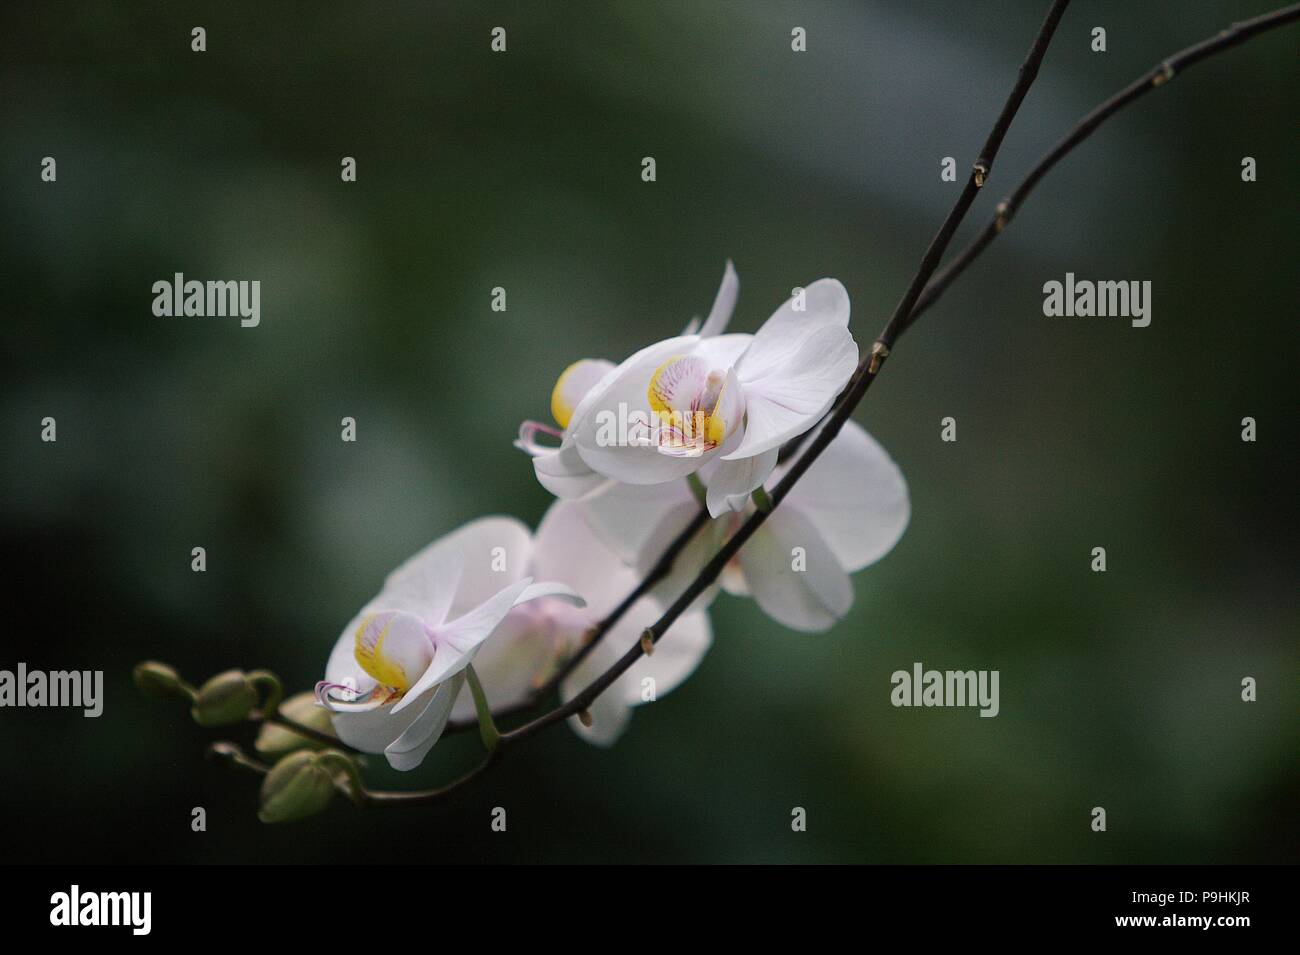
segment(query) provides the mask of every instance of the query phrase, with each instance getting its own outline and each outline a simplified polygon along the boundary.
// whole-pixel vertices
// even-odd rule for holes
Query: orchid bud
[[[213,727],[239,722],[244,719],[258,703],[258,692],[243,671],[229,670],[212,677],[198,690],[191,712],[193,718],[200,726]]]
[[[262,756],[280,756],[301,748],[319,749],[326,744],[302,735],[290,728],[265,721],[260,730],[254,746]],[[292,696],[280,706],[280,713],[289,720],[320,732],[334,736],[329,711],[317,704],[314,693],[306,692]]]
[[[277,823],[299,820],[323,811],[332,799],[335,787],[333,773],[323,765],[319,754],[300,749],[284,757],[269,771],[261,787],[259,817],[264,823]]]
[[[133,671],[133,679],[137,687],[145,694],[155,698],[192,697],[193,691],[183,682],[175,669],[169,665],[158,661],[146,661],[136,665]]]

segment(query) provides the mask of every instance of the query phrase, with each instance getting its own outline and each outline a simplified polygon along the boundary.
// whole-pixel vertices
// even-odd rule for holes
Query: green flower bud
[[[324,743],[306,737],[287,727],[267,722],[262,725],[255,743],[256,752],[264,756],[279,756],[301,748],[321,749]],[[304,692],[291,697],[280,706],[280,713],[287,718],[306,727],[334,736],[329,712],[317,703],[313,692]]]
[[[284,757],[269,771],[261,786],[259,817],[264,823],[277,823],[299,820],[315,814],[326,808],[333,796],[335,789],[333,773],[323,765],[319,754],[300,749]]]
[[[133,671],[133,679],[137,687],[146,695],[157,698],[168,698],[177,697],[192,698],[193,690],[184,683],[175,669],[169,665],[158,661],[146,661],[136,665]]]
[[[212,677],[198,690],[191,713],[195,721],[201,726],[210,727],[222,726],[241,721],[255,708],[259,700],[257,691],[244,672],[237,670],[229,670]]]

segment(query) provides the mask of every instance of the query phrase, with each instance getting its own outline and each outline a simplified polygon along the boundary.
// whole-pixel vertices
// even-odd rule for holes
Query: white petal
[[[387,576],[379,594],[366,604],[365,610],[369,612],[399,610],[414,614],[431,626],[442,623],[446,618],[456,595],[463,568],[463,557],[458,547],[446,545],[449,538],[445,537],[428,546]]]
[[[724,457],[715,461],[707,474],[702,469],[701,476],[707,483],[706,502],[711,516],[716,517],[729,510],[737,511],[742,510],[751,492],[763,484],[775,469],[780,448],[774,447],[767,451],[750,457],[733,460]]]
[[[413,770],[420,764],[441,735],[449,719],[453,704],[465,681],[465,675],[462,671],[437,687],[426,705],[412,723],[384,749],[384,754],[392,768],[401,771]]]
[[[594,531],[586,516],[587,501],[556,501],[547,511],[538,527],[534,545],[534,567],[538,578],[568,584],[585,598],[593,619],[605,615],[634,589],[640,579],[635,571],[623,563],[619,554],[613,552]],[[642,494],[654,494],[658,488],[632,488]]]
[[[491,708],[495,711],[524,702],[535,689],[534,679],[540,674],[548,673],[559,646],[553,638],[550,622],[531,607],[522,605],[511,611],[493,633],[492,637],[481,645],[474,658],[474,668],[479,677]],[[452,713],[452,719],[467,720],[475,718],[476,712],[471,692],[462,692],[457,698]]]
[[[593,470],[582,458],[573,440],[566,438],[558,450],[534,457],[533,462],[536,477],[543,487],[558,497],[568,499],[579,498],[596,491],[610,483],[607,478]]]
[[[775,620],[796,630],[818,632],[828,629],[849,610],[853,600],[852,585],[835,555],[813,524],[797,510],[782,506],[774,510],[737,555],[748,587],[761,609]],[[806,569],[794,570],[795,547],[802,548]]]
[[[394,714],[391,706],[364,712],[332,713],[331,719],[335,732],[343,743],[367,753],[381,753],[391,742],[397,738],[417,719],[434,693],[432,687],[412,706],[400,714]]]
[[[349,678],[356,684],[356,688],[362,695],[375,685],[375,681],[363,672],[355,659],[355,632],[366,615],[364,611],[355,616],[345,627],[336,641],[327,663],[325,677],[327,682],[345,684]]]
[[[480,604],[508,584],[516,581],[528,573],[531,550],[531,534],[523,523],[513,517],[489,516],[472,521],[430,544],[389,575],[380,594],[366,606],[373,609],[412,609],[412,605],[427,608],[426,623],[435,626]],[[449,569],[459,564],[462,568],[459,581],[450,579],[454,594],[448,595]]]
[[[723,277],[711,310],[703,326],[699,331],[700,337],[707,338],[722,334],[730,320],[739,294],[739,280],[732,261],[728,259],[725,265]]]
[[[588,393],[602,381],[605,375],[616,366],[606,359],[582,359],[572,364],[561,373],[554,387],[551,399],[551,409],[553,418],[562,429],[568,427],[576,411]]]
[[[505,588],[474,609],[436,629],[434,636],[434,653],[431,663],[417,682],[393,708],[394,712],[400,712],[410,705],[414,696],[460,672],[471,663],[476,649],[490,636],[532,582],[532,578],[525,578]]]
[[[646,487],[617,484],[581,502],[582,511],[595,534],[635,571],[632,586],[650,571],[670,545],[687,527],[701,508],[685,481]],[[721,545],[729,528],[728,521],[714,520],[696,532],[674,560],[669,572],[652,592],[669,602],[679,596]],[[692,606],[695,610],[707,607],[717,594],[717,584],[709,587]],[[618,600],[630,592],[631,586],[619,589]],[[595,597],[584,591],[590,602],[595,605]]]
[[[781,507],[798,509],[815,525],[846,571],[851,573],[872,564],[887,554],[901,537],[910,520],[910,500],[906,482],[898,466],[878,442],[854,421],[848,420],[837,436],[795,484]],[[788,463],[779,470],[777,478],[788,469]]]
[[[739,359],[752,343],[754,336],[746,333],[733,333],[710,338],[702,338],[693,352],[705,358],[711,369],[728,369],[735,365]]]
[[[803,341],[820,328],[829,327],[847,328],[850,314],[850,305],[847,290],[835,279],[825,278],[815,281],[805,288],[804,311],[795,311],[795,297],[788,300],[772,314],[755,335],[753,343],[737,364],[743,382],[763,377],[782,366]]]
[[[691,611],[681,616],[657,644],[653,655],[642,657],[603,692],[590,709],[594,725],[588,729],[575,719],[569,722],[580,736],[598,745],[609,745],[624,731],[632,707],[642,705],[647,687],[652,688],[656,700],[671,692],[691,675],[709,649],[712,636],[707,613]],[[642,631],[661,617],[663,606],[657,601],[645,597],[631,608],[628,613],[603,639],[564,682],[561,688],[561,699],[572,699],[621,658],[640,638]]]
[[[571,728],[581,737],[594,745],[605,747],[612,746],[623,733],[631,719],[631,709],[611,688],[596,699],[587,710],[592,719],[592,725],[588,727],[576,716],[569,717],[568,722]]]
[[[661,698],[685,682],[696,670],[711,646],[712,632],[707,611],[690,611],[679,617],[668,631],[656,644],[654,653],[649,657],[644,656],[621,677],[616,686],[620,687],[625,703],[632,706],[642,705],[648,680],[652,680],[656,698]],[[625,651],[640,638],[641,632],[661,615],[661,607],[656,603],[650,612],[639,618],[629,614],[628,634],[621,639],[612,632],[605,639],[614,638],[614,645]]]
[[[847,329],[833,325],[826,325],[799,339],[779,364],[767,367],[760,377],[748,377],[746,362],[751,352],[742,357],[739,370],[746,400],[746,419],[744,436],[738,448],[723,456],[729,459],[748,457],[776,447],[813,427],[830,406],[853,374],[858,360],[857,346]]]
[[[576,590],[565,584],[553,581],[535,583],[526,588],[520,596],[516,598],[515,606],[542,598],[548,598],[560,600],[572,606],[581,608],[586,606],[586,601]]]
[[[592,530],[622,562],[640,571],[648,569],[659,557],[667,543],[689,524],[699,507],[686,481],[676,481],[649,487],[621,484],[611,484],[599,493],[586,498],[581,503],[581,511]]]

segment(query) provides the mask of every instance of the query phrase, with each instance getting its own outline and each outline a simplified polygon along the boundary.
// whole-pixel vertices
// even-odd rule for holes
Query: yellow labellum
[[[674,409],[664,397],[672,387],[672,383],[663,381],[664,376],[679,362],[686,360],[684,356],[675,356],[669,358],[660,365],[651,376],[647,391],[647,398],[652,410],[667,427],[676,428],[684,437],[697,436],[703,438],[709,447],[716,447],[722,443],[727,433],[726,421],[719,412],[726,383],[719,372],[712,372],[707,376],[704,388],[698,397],[705,404],[705,408],[693,412]]]
[[[382,685],[394,688],[400,692],[407,690],[410,684],[401,663],[384,654],[384,645],[394,618],[391,614],[382,625],[382,629],[373,644],[365,639],[365,632],[378,624],[377,615],[370,615],[363,619],[355,634],[355,658],[364,671]]]

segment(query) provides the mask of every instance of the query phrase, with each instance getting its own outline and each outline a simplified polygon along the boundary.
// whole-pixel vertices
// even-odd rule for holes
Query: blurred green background
[[[899,3],[5,4],[0,28],[4,317],[2,525],[9,618],[0,667],[105,669],[107,708],[98,721],[67,710],[0,710],[2,837],[11,861],[596,861],[1153,862],[1295,861],[1297,800],[1296,203],[1297,27],[1273,34],[1198,67],[1122,114],[1051,175],[1004,236],[905,339],[857,417],[896,457],[911,484],[914,519],[894,554],[857,577],[854,614],[825,636],[790,633],[734,597],[714,604],[715,647],[690,682],[637,715],[618,747],[600,752],[559,727],[520,750],[477,787],[436,808],[362,814],[342,805],[301,825],[268,828],[255,820],[256,780],[208,763],[184,708],[140,697],[128,674],[139,658],[169,659],[194,681],[230,666],[273,668],[296,690],[312,686],[340,629],[393,566],[435,537],[480,514],[506,511],[535,524],[549,501],[511,441],[520,419],[544,417],[556,374],[578,356],[621,357],[707,311],[728,256],[742,276],[734,329],[752,331],[796,286],[830,274],[848,286],[860,343],[881,327],[961,185],[939,180],[942,156],[968,170],[1046,8],[1045,1]],[[1071,8],[962,238],[1076,118],[1167,54],[1276,4],[1106,1]],[[151,284],[173,274],[262,281],[262,323],[153,317]],[[1002,711],[891,708],[889,674],[916,661],[937,669],[1000,669]],[[1154,321],[1044,318],[1041,285],[1070,271],[1082,278],[1152,280]],[[473,734],[447,742],[413,776],[375,770],[378,785],[437,785],[476,759]],[[358,444],[338,440],[343,415],[358,419]],[[58,444],[38,440],[43,416],[58,418]],[[490,53],[489,30],[507,27],[508,53]],[[340,183],[341,157],[357,157],[359,181]],[[1109,572],[1089,572],[1090,550],[1107,547]],[[939,441],[941,417],[958,419],[958,443]],[[1240,702],[1241,677],[1258,679],[1259,702]],[[507,807],[508,832],[489,831],[491,807]],[[1259,420],[1258,443],[1239,440],[1244,415]],[[190,52],[191,27],[207,28],[208,52]],[[190,832],[191,807],[207,808],[208,832]],[[208,548],[207,573],[189,571],[194,545]],[[1089,831],[1095,805],[1108,809],[1108,833]],[[1258,159],[1258,182],[1241,182],[1241,157]],[[807,28],[808,52],[790,52],[792,27]],[[57,184],[38,178],[45,155],[57,157]],[[1092,27],[1108,29],[1108,52],[1090,51]],[[490,311],[492,287],[508,289],[508,312]],[[791,807],[807,809],[808,832],[791,832]],[[645,155],[657,158],[658,182],[640,181]]]

